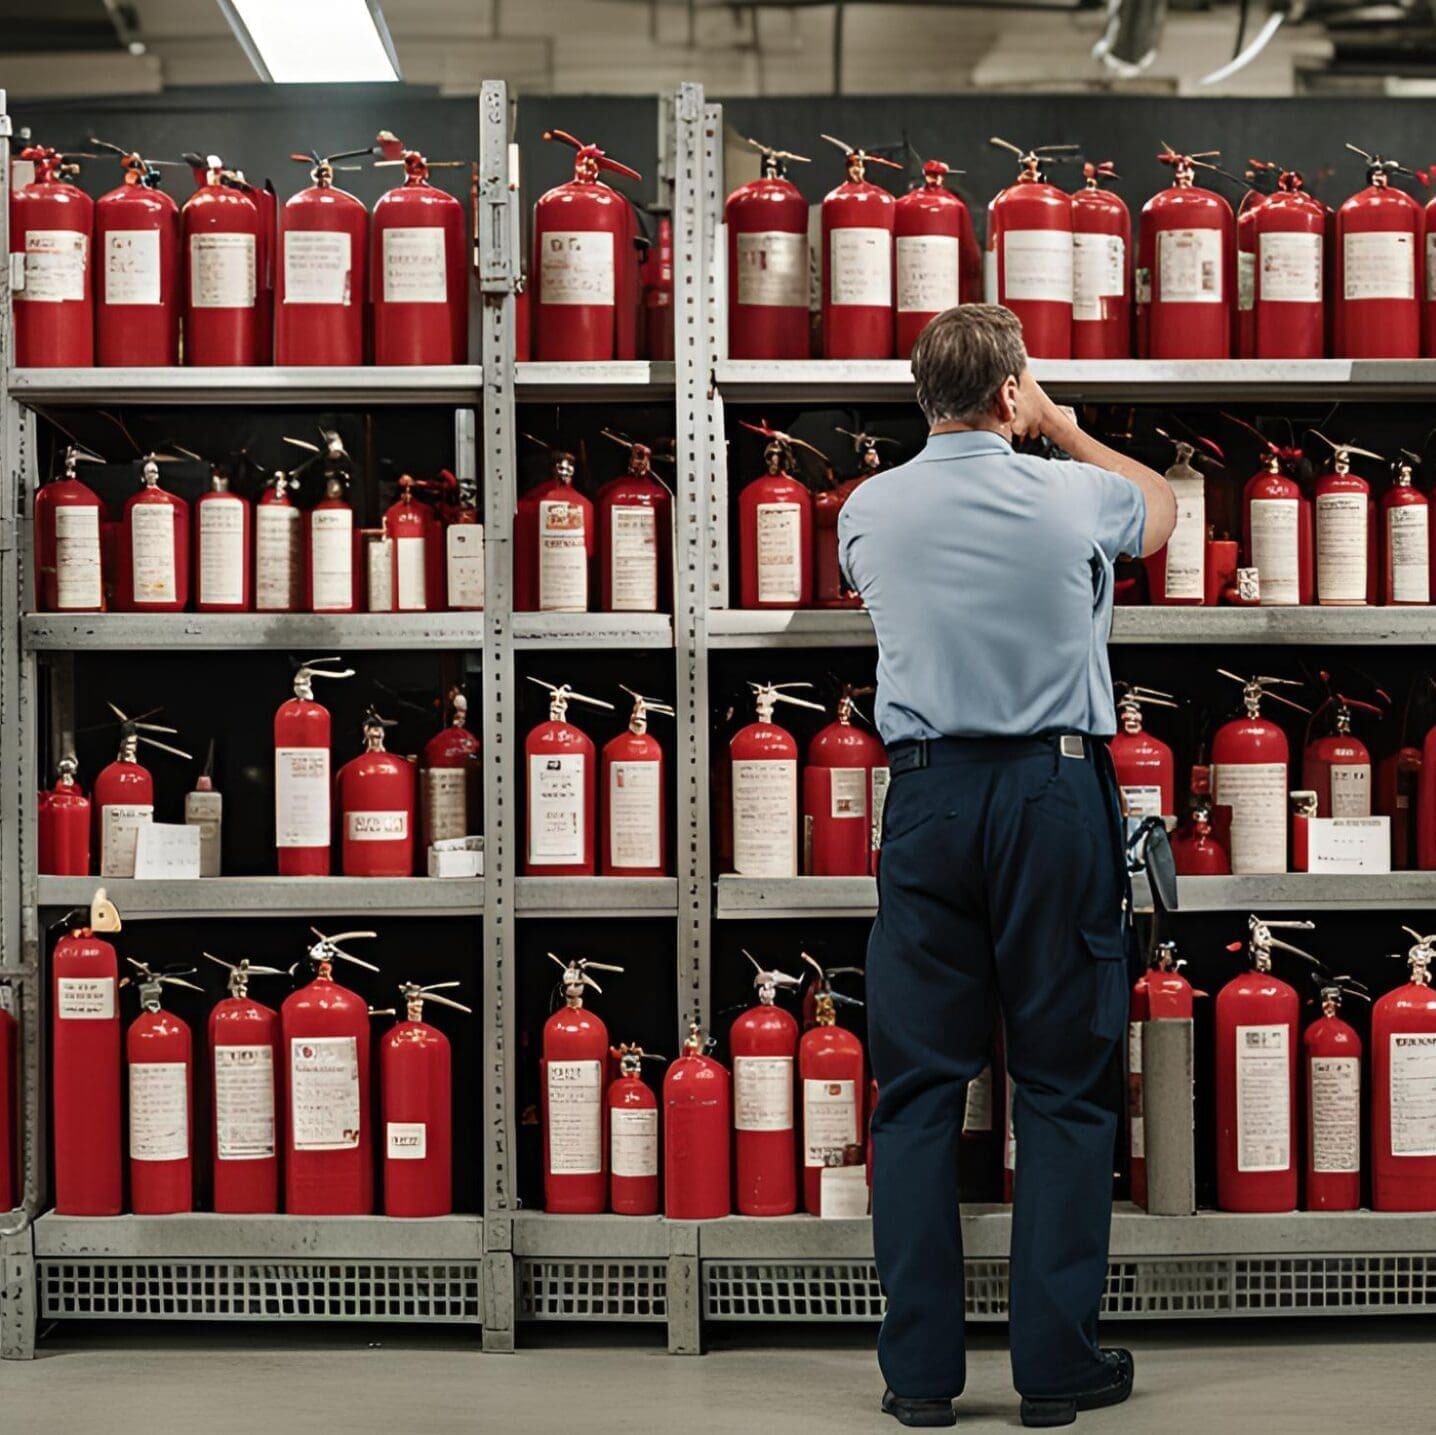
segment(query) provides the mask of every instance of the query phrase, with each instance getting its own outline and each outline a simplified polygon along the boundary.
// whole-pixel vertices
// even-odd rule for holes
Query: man
[[[843,507],[838,530],[843,569],[869,608],[879,645],[876,721],[889,753],[892,779],[885,807],[879,910],[867,954],[868,1035],[880,1097],[875,1118],[874,1243],[888,1307],[879,1342],[885,1409],[907,1425],[951,1425],[965,1378],[963,1255],[958,1210],[958,1159],[966,1086],[987,1066],[999,1010],[1014,1093],[1016,1167],[1010,1272],[1011,1361],[1025,1425],[1070,1424],[1078,1410],[1125,1400],[1132,1386],[1130,1353],[1098,1350],[1095,1325],[1106,1272],[1116,1125],[1114,1059],[1126,1024],[1130,925],[1117,791],[1105,740],[1116,730],[1107,656],[1116,557],[1157,552],[1174,528],[1175,501],[1163,477],[1084,434],[1030,377],[1018,319],[999,306],[969,305],[943,312],[922,333],[911,356],[918,401],[930,425],[930,440],[916,460],[868,480]],[[1042,434],[1077,461],[1058,462],[1014,453],[1012,439]]]

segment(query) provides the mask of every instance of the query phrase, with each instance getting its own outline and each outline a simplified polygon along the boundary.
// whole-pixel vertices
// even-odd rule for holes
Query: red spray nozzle
[[[1121,176],[1116,172],[1114,162],[1109,160],[1096,163],[1089,161],[1083,163],[1083,176],[1088,188],[1100,188],[1102,180],[1115,181],[1120,180]]]
[[[568,144],[577,152],[575,158],[575,178],[590,181],[596,180],[599,171],[609,171],[634,180],[642,180],[642,175],[634,169],[608,157],[599,146],[585,143],[566,131],[555,129],[544,132],[544,139]]]

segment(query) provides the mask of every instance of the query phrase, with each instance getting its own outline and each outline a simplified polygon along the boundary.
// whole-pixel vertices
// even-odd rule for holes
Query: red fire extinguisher
[[[42,875],[88,875],[90,868],[91,834],[91,807],[77,781],[78,763],[74,755],[67,755],[58,760],[55,787],[48,791],[41,790],[38,815],[38,872]]]
[[[382,365],[429,365],[464,364],[468,353],[469,260],[466,250],[464,206],[459,200],[427,183],[431,169],[463,167],[464,161],[430,162],[417,151],[409,150],[389,131],[380,131],[375,145],[383,157],[376,165],[404,165],[405,183],[386,192],[375,204],[370,232],[370,280],[373,309],[373,362]]]
[[[672,221],[669,214],[654,212],[655,233],[640,267],[640,304],[643,340],[642,345],[643,356],[651,360],[672,361],[674,354],[674,320],[673,297],[674,254]]]
[[[102,463],[99,458],[71,445],[66,448],[63,477],[40,486],[34,497],[34,559],[36,566],[36,603],[43,612],[102,612],[106,607],[101,536],[104,508],[98,496],[76,476],[79,462]]]
[[[821,137],[844,152],[847,178],[822,200],[822,355],[829,359],[890,359],[894,353],[893,245],[896,205],[893,195],[864,178],[869,163],[901,170],[901,164],[853,147],[826,133]]]
[[[607,1133],[603,1114],[609,1044],[606,1024],[584,1006],[585,987],[602,994],[602,989],[588,971],[623,972],[621,967],[584,959],[565,962],[550,952],[546,955],[563,971],[560,985],[565,1003],[549,1017],[543,1029],[541,1071],[545,1208],[549,1213],[592,1214],[604,1211],[607,1183]]]
[[[1274,190],[1278,166],[1270,162],[1250,159],[1243,177],[1248,186],[1237,207],[1235,221],[1236,245],[1236,325],[1234,350],[1236,358],[1249,359],[1256,355],[1256,316],[1255,303],[1257,256],[1256,214]]]
[[[601,361],[633,357],[623,330],[631,330],[637,295],[638,273],[633,241],[635,230],[629,201],[598,178],[605,171],[638,181],[642,175],[608,156],[597,145],[585,144],[563,130],[549,130],[543,137],[570,145],[576,150],[573,179],[546,192],[535,204],[533,220],[533,260],[530,274],[536,285],[534,301],[534,359],[541,361]]]
[[[337,776],[343,876],[351,877],[408,877],[414,874],[413,850],[415,823],[415,765],[410,759],[386,752],[383,731],[397,721],[383,718],[371,707],[363,719],[364,750],[341,767]]]
[[[575,692],[567,683],[557,687],[531,675],[529,679],[550,692],[549,718],[528,732],[524,746],[527,780],[525,876],[595,875],[596,780],[594,743],[586,734],[566,721],[567,705],[573,701],[612,711],[613,704]]]
[[[1427,498],[1414,484],[1413,477],[1419,456],[1402,449],[1394,466],[1396,476],[1381,499],[1381,603],[1392,606],[1425,605],[1431,602],[1430,565],[1430,510]]]
[[[842,508],[850,497],[866,480],[882,470],[884,461],[877,445],[888,444],[896,446],[897,440],[863,432],[852,432],[839,428],[835,432],[851,440],[860,465],[858,473],[821,490],[812,499],[814,539],[813,570],[813,605],[817,607],[840,608],[857,608],[862,606],[861,597],[849,589],[843,579],[839,559],[837,525]]]
[[[1328,215],[1325,205],[1304,191],[1301,174],[1283,169],[1278,174],[1276,191],[1256,207],[1251,219],[1255,248],[1254,297],[1254,355],[1262,359],[1319,358],[1324,356],[1327,315],[1324,296],[1327,259],[1325,252]]]
[[[285,435],[285,442],[315,455],[291,476],[291,484],[310,462],[321,462],[324,494],[309,512],[302,564],[306,577],[306,608],[315,613],[343,613],[360,611],[360,533],[347,493],[352,475],[352,461],[337,431],[320,429],[323,445]]]
[[[261,363],[260,268],[264,247],[263,218],[257,196],[215,155],[186,154],[198,186],[180,210],[181,242],[186,280],[184,290],[184,359],[188,366],[240,366]]]
[[[253,506],[249,499],[232,491],[229,472],[218,464],[212,469],[210,490],[196,499],[194,506],[194,564],[197,612],[247,612],[253,605],[253,580],[251,532],[253,525]]]
[[[728,1069],[707,1054],[713,1043],[696,1023],[691,1025],[680,1056],[671,1064],[663,1080],[664,1126],[664,1215],[669,1220],[708,1220],[731,1214],[731,1081]]]
[[[480,774],[479,765],[480,739],[468,726],[468,698],[461,688],[452,687],[447,694],[451,715],[448,722],[424,745],[422,763],[423,842],[426,851],[436,841],[466,837],[474,832],[478,814]]]
[[[604,612],[660,612],[669,610],[672,563],[672,507],[670,491],[652,472],[653,450],[646,444],[631,441],[606,428],[602,434],[630,450],[628,472],[603,484],[597,495],[599,545],[601,554],[600,605]]]
[[[1151,816],[1170,817],[1176,816],[1174,761],[1171,746],[1144,730],[1142,711],[1144,706],[1158,706],[1176,709],[1181,705],[1169,694],[1120,681],[1117,686],[1117,707],[1121,730],[1108,742],[1126,815],[1137,819]]]
[[[668,874],[665,813],[666,797],[665,764],[662,746],[647,730],[647,718],[652,712],[674,717],[674,707],[623,688],[634,700],[628,728],[605,745],[602,754],[602,784],[604,815],[601,872],[603,876],[660,877]]]
[[[1431,695],[1436,688],[1429,674],[1418,674],[1412,680],[1403,709],[1396,747],[1381,758],[1376,767],[1374,811],[1390,818],[1393,870],[1410,870],[1419,866],[1420,832],[1423,825],[1430,831],[1436,832],[1436,825],[1428,816],[1423,824],[1421,816],[1421,776],[1423,768],[1423,748],[1419,739],[1413,743],[1412,735],[1429,725]],[[1436,843],[1428,838],[1427,850],[1436,856]]]
[[[998,193],[989,204],[985,287],[988,300],[1008,308],[1019,317],[1029,357],[1046,359],[1072,358],[1074,205],[1069,194],[1047,181],[1042,165],[1070,157],[1075,145],[1047,145],[1028,150],[994,137],[989,142],[1018,156],[1020,168],[1015,183]]]
[[[1347,358],[1417,358],[1421,352],[1421,242],[1424,216],[1419,202],[1391,184],[1393,175],[1411,173],[1393,160],[1371,155],[1349,144],[1345,147],[1367,161],[1367,187],[1347,199],[1338,209],[1336,219],[1336,354]]]
[[[858,1000],[833,991],[832,977],[861,969],[839,967],[826,972],[806,951],[801,958],[816,971],[805,994],[805,1003],[812,1002],[812,1026],[804,1032],[798,1047],[798,1064],[803,1096],[802,1130],[804,1209],[811,1215],[834,1214],[831,1194],[823,1189],[838,1179],[824,1172],[863,1164],[865,1127],[863,1115],[866,1082],[863,1050],[857,1036],[836,1024],[836,1003],[859,1005]]]
[[[1317,793],[1317,815],[1322,818],[1337,817],[1366,818],[1372,813],[1372,762],[1368,747],[1352,733],[1352,708],[1358,708],[1379,718],[1384,715],[1382,708],[1334,691],[1314,712],[1307,729],[1309,734],[1328,709],[1332,710],[1333,732],[1309,739],[1303,753],[1302,788]]]
[[[1072,324],[1072,357],[1076,359],[1126,359],[1132,357],[1131,252],[1131,218],[1127,205],[1118,195],[1102,187],[1103,181],[1119,180],[1112,161],[1083,163],[1084,187],[1072,194],[1073,253]]]
[[[637,1216],[657,1215],[659,1208],[658,1153],[658,1115],[656,1094],[642,1079],[642,1061],[664,1059],[635,1045],[624,1043],[609,1054],[618,1062],[618,1075],[609,1083],[605,1100],[611,1165],[609,1205],[614,1214]]]
[[[1243,491],[1244,556],[1247,566],[1257,569],[1259,602],[1263,606],[1287,606],[1311,604],[1314,594],[1313,569],[1313,524],[1310,501],[1289,471],[1303,462],[1300,448],[1278,446],[1249,424],[1226,413],[1222,415],[1255,435],[1264,449],[1259,470],[1247,481]]]
[[[784,360],[806,359],[809,354],[808,281],[808,206],[798,188],[786,177],[785,164],[790,161],[809,163],[809,158],[746,140],[762,157],[761,177],[737,187],[726,199],[725,220],[728,236],[728,356],[733,359]]]
[[[193,761],[189,753],[146,735],[154,733],[177,735],[175,728],[146,721],[162,710],[152,709],[132,719],[111,702],[106,704],[120,722],[121,737],[116,759],[99,772],[93,786],[93,802],[101,877],[133,877],[139,829],[153,820],[154,791],[152,774],[136,758],[139,743]]]
[[[280,211],[275,293],[275,364],[300,366],[315,365],[358,366],[364,362],[369,216],[363,202],[334,185],[335,161],[372,154],[372,146],[322,157],[315,153],[290,155],[291,159],[311,166],[312,186],[291,197]]]
[[[407,1014],[383,1038],[380,1051],[381,1106],[384,1135],[384,1214],[391,1217],[419,1218],[449,1215],[453,1210],[451,1044],[441,1030],[423,1020],[424,1004],[429,1001],[472,1016],[472,1008],[440,993],[461,985],[456,980],[424,986],[411,982],[399,984]]]
[[[426,611],[439,606],[442,590],[441,548],[442,538],[439,522],[431,509],[415,498],[415,489],[426,487],[407,474],[401,474],[397,481],[398,498],[385,512],[383,520],[384,533],[391,543],[393,610],[398,611]]]
[[[285,1126],[285,1211],[292,1215],[369,1215],[374,1208],[371,1115],[369,1006],[362,998],[333,980],[333,963],[341,960],[375,973],[380,969],[342,950],[339,943],[376,936],[373,932],[348,932],[327,936],[311,928],[316,939],[307,952],[315,968],[315,979],[286,998],[280,1010],[288,1110]]]
[[[1210,767],[1195,764],[1191,769],[1189,806],[1186,820],[1177,827],[1170,838],[1176,874],[1181,875],[1229,875],[1231,870],[1229,852],[1215,832],[1211,798]]]
[[[314,700],[312,682],[313,678],[340,679],[354,676],[353,669],[328,667],[342,660],[336,657],[308,660],[298,668],[293,681],[293,696],[281,704],[275,715],[273,732],[275,751],[275,824],[278,876],[329,876],[331,868],[331,792],[330,769],[331,721],[329,710]]]
[[[34,180],[15,189],[11,194],[10,245],[12,272],[21,278],[13,292],[16,366],[24,367],[89,367],[94,363],[92,261],[90,251],[93,205],[89,196],[65,177],[75,172],[54,149],[26,145],[19,158],[34,165]]]
[[[297,486],[296,480],[283,470],[275,470],[255,506],[254,587],[256,610],[260,612],[298,612],[304,604],[304,546],[301,536],[302,514],[290,497],[289,490]]]
[[[855,876],[870,875],[873,849],[872,814],[874,805],[872,791],[874,769],[887,769],[887,756],[881,740],[853,723],[854,714],[866,722],[854,699],[873,692],[873,688],[843,684],[837,701],[836,720],[819,731],[810,741],[803,775],[804,873],[815,876]]]
[[[740,607],[789,609],[809,606],[812,600],[813,501],[807,485],[793,474],[795,447],[814,454],[828,470],[828,458],[810,444],[768,427],[764,419],[754,425],[743,419],[742,426],[769,439],[764,451],[765,473],[747,484],[739,495]]]
[[[1143,208],[1141,221],[1138,290],[1139,317],[1146,306],[1147,353],[1151,359],[1228,359],[1232,352],[1232,315],[1235,280],[1235,222],[1230,204],[1223,196],[1194,184],[1196,169],[1217,170],[1206,161],[1220,153],[1212,150],[1183,156],[1165,144],[1158,160],[1174,168],[1173,186],[1154,195]]]
[[[145,456],[141,468],[141,488],[126,501],[119,536],[117,609],[128,612],[181,612],[188,604],[190,571],[190,506],[185,500],[159,487],[159,455]]]
[[[963,199],[946,189],[944,179],[952,170],[941,160],[927,160],[922,165],[922,184],[897,199],[894,212],[895,291],[896,303],[896,357],[909,358],[918,335],[932,318],[964,300],[979,301],[980,261],[970,215]]]
[[[1308,1026],[1303,1038],[1303,1070],[1306,1111],[1305,1210],[1357,1210],[1361,1205],[1362,1045],[1358,1034],[1339,1014],[1344,993],[1370,1000],[1361,984],[1346,976],[1332,977],[1312,973],[1319,990],[1322,1015]]]
[[[1215,805],[1230,809],[1228,840],[1232,872],[1238,874],[1287,872],[1287,797],[1289,774],[1289,746],[1283,730],[1275,723],[1261,716],[1261,702],[1264,697],[1309,715],[1310,710],[1270,690],[1274,685],[1301,687],[1296,680],[1260,676],[1244,679],[1224,669],[1220,674],[1242,685],[1245,716],[1227,722],[1216,731],[1212,746],[1212,784]]]
[[[1208,600],[1208,479],[1195,465],[1197,459],[1221,469],[1226,455],[1213,441],[1197,435],[1188,441],[1157,430],[1174,444],[1175,457],[1165,476],[1176,500],[1177,512],[1175,529],[1162,549],[1144,559],[1151,603],[1164,606],[1200,606]],[[1226,505],[1216,502],[1212,508],[1219,509]]]
[[[452,499],[445,515],[444,543],[445,565],[445,600],[450,611],[483,611],[485,599],[484,527],[479,509],[477,480],[471,474],[457,479],[444,470],[442,477],[451,484]]]
[[[572,453],[550,448],[550,475],[518,500],[514,525],[515,606],[518,611],[581,612],[588,611],[590,562],[595,550],[593,504],[574,486],[575,464]]]
[[[730,741],[734,871],[739,876],[788,878],[798,876],[798,744],[789,732],[773,723],[774,705],[780,702],[824,712],[823,705],[791,695],[792,688],[811,689],[812,683],[803,682],[780,684],[750,682],[758,720],[741,728]]]
[[[97,936],[121,931],[120,915],[99,886],[91,900],[88,925],[73,926],[56,944],[51,958],[51,1065],[55,1210],[63,1216],[118,1216],[122,1203],[121,1047],[118,962],[114,946]]]
[[[1226,984],[1216,996],[1217,1205],[1222,1211],[1279,1212],[1294,1210],[1297,1204],[1297,1165],[1295,1144],[1298,996],[1295,989],[1272,973],[1272,949],[1279,948],[1313,962],[1311,955],[1272,935],[1272,929],[1311,929],[1310,921],[1264,921],[1254,916],[1249,921],[1250,969]],[[1235,942],[1228,950],[1240,951],[1243,944]]]
[[[1311,431],[1333,450],[1331,469],[1321,475],[1315,486],[1316,593],[1318,603],[1324,606],[1359,606],[1375,604],[1377,575],[1375,505],[1368,482],[1350,471],[1352,454],[1379,460],[1382,456],[1351,445],[1334,443],[1315,430]]]
[[[130,1196],[135,1215],[160,1215],[187,1212],[193,1210],[193,1093],[192,1036],[188,1023],[163,1009],[162,990],[168,984],[203,991],[178,973],[156,972],[143,962],[126,958],[138,974],[137,986],[141,1009],[126,1034]]]
[[[98,278],[95,300],[95,363],[100,366],[143,367],[174,367],[179,363],[180,219],[177,201],[160,190],[160,165],[132,151],[92,138],[90,142],[119,156],[124,182],[98,199],[93,210],[95,254]]]
[[[756,959],[744,951],[755,970],[754,984],[759,1002],[734,1020],[728,1042],[732,1062],[736,1165],[736,1209],[741,1216],[791,1215],[797,1208],[796,1154],[793,1095],[799,1032],[795,1018],[775,1002],[778,987],[798,989],[801,980],[777,970],[765,970]]]
[[[279,1104],[277,1083],[280,1021],[278,1012],[250,997],[248,988],[251,978],[285,975],[277,968],[252,964],[245,958],[234,964],[206,952],[204,957],[227,970],[228,995],[213,1007],[207,1025],[211,1067],[211,1157],[213,1165],[213,1208],[216,1213],[271,1214],[279,1210]]]
[[[1373,1078],[1372,1141],[1372,1204],[1376,1211],[1436,1211],[1436,1129],[1430,1101],[1436,1064],[1436,997],[1430,978],[1436,936],[1422,936],[1408,927],[1403,929],[1414,939],[1407,957],[1411,974],[1409,982],[1381,997],[1373,1007],[1371,1034]]]
[[[17,1176],[19,1149],[17,1130],[18,1062],[19,1030],[15,1012],[17,998],[15,988],[7,982],[0,982],[0,1209],[11,1210],[19,1204]]]

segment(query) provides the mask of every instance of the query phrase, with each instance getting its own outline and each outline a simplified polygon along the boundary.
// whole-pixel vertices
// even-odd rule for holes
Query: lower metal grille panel
[[[518,1263],[520,1320],[576,1320],[662,1322],[667,1319],[667,1263],[660,1261],[521,1259]]]
[[[1390,1254],[1251,1259],[1232,1261],[1234,1310],[1251,1313],[1304,1312],[1360,1313],[1365,1312],[1427,1312],[1436,1310],[1436,1255]]]
[[[161,1261],[41,1259],[38,1263],[41,1317],[49,1319],[127,1318],[131,1319],[383,1321],[479,1324],[481,1317],[481,1266],[477,1263],[315,1261],[281,1264],[246,1261],[171,1260]]]

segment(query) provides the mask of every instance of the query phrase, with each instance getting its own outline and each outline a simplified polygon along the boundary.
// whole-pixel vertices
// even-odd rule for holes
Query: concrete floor
[[[673,1358],[654,1346],[651,1332],[524,1329],[525,1349],[511,1357],[480,1357],[472,1340],[458,1333],[367,1327],[350,1330],[228,1326],[199,1331],[137,1324],[127,1328],[68,1326],[50,1332],[33,1363],[0,1365],[0,1431],[7,1435],[295,1435],[442,1435],[497,1431],[507,1435],[729,1435],[838,1435],[899,1429],[874,1409],[881,1389],[868,1330],[752,1327],[730,1333],[703,1358]],[[1087,1435],[1323,1435],[1362,1429],[1395,1435],[1436,1429],[1430,1354],[1436,1323],[1415,1319],[1108,1326],[1103,1340],[1131,1345],[1137,1356],[1138,1392],[1127,1406],[1078,1418]],[[974,1336],[968,1392],[959,1405],[959,1434],[1019,1429],[1000,1335],[985,1331]]]

